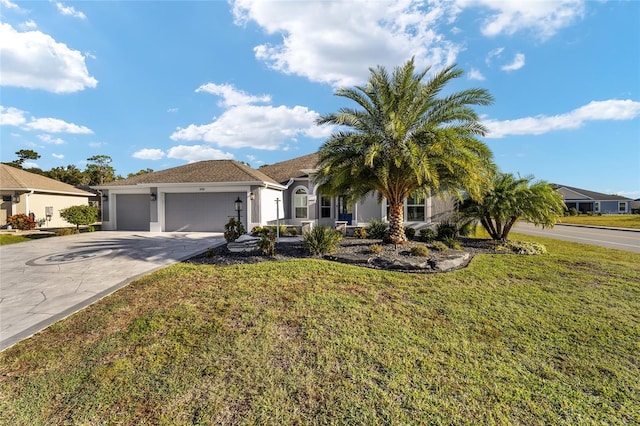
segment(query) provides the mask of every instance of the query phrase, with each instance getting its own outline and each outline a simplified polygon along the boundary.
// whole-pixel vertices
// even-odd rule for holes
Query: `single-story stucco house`
[[[632,199],[617,195],[610,195],[554,183],[553,186],[563,197],[568,210],[573,208],[580,213],[586,213],[591,212],[597,214],[626,214],[631,213],[631,208]]]
[[[65,183],[37,174],[0,163],[0,194],[2,198],[2,203],[0,209],[0,226],[5,227],[7,219],[10,215],[21,214],[31,215],[39,227],[52,228],[73,226],[61,217],[59,211],[65,208],[78,205],[89,205],[89,199],[93,194],[79,189]]]
[[[344,197],[327,198],[319,195],[312,180],[318,157],[315,153],[255,169],[233,160],[218,160],[202,161],[92,187],[102,192],[103,208],[103,230],[127,230],[161,232],[178,231],[223,231],[230,217],[238,217],[236,206],[240,205],[239,217],[249,232],[253,227],[275,224],[277,220],[287,225],[300,226],[329,225],[334,226],[338,223],[360,227],[373,219],[385,221],[387,217],[386,202],[378,203],[377,197],[373,195],[354,204],[346,203]],[[407,200],[405,208],[405,225],[420,228],[448,218],[453,209],[453,202],[437,197],[430,197],[423,200]]]

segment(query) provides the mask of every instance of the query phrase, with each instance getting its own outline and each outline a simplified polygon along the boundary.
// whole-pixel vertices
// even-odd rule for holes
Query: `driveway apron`
[[[0,351],[5,349],[87,306],[126,285],[136,278],[166,266],[192,257],[224,242],[222,233],[162,233],[104,231],[60,237],[46,238],[23,243],[0,246]]]

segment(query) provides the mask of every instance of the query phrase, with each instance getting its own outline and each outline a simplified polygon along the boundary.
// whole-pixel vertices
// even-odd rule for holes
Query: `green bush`
[[[96,206],[82,205],[76,205],[78,206],[73,206],[60,210],[60,216],[66,221],[76,226],[76,229],[79,230],[80,225],[90,225],[98,220],[99,216],[99,210]]]
[[[507,241],[495,247],[497,252],[502,252],[519,254],[524,255],[538,255],[547,254],[547,250],[545,246],[541,244],[536,242],[518,241]]]
[[[256,226],[253,229],[252,227],[251,234],[253,236],[260,236],[265,233],[268,232],[268,227]]]
[[[440,241],[436,241],[431,244],[432,249],[433,249],[439,252],[443,252],[447,250],[448,248],[446,244]]]
[[[318,226],[303,234],[303,244],[312,255],[322,255],[334,252],[342,239],[342,235],[340,232],[325,226]]]
[[[246,233],[245,229],[241,221],[239,221],[235,218],[231,218],[228,223],[224,227],[225,231],[224,232],[224,237],[227,243],[232,242],[238,239],[242,235]]]
[[[436,239],[441,240],[451,237],[457,238],[459,234],[458,226],[455,222],[446,221],[438,224],[436,228]]]
[[[411,240],[415,237],[416,231],[414,228],[410,227],[405,227],[404,229],[405,235],[407,238],[407,239]]]
[[[11,225],[13,229],[22,230],[33,230],[36,226],[36,222],[31,219],[28,215],[24,214],[18,214],[7,217],[7,225]]]
[[[429,254],[428,248],[425,246],[420,245],[416,245],[411,247],[410,252],[412,256],[421,257],[427,257]]]
[[[367,232],[368,231],[364,228],[359,227],[354,229],[354,237],[358,239],[366,239],[368,235]]]
[[[435,239],[436,235],[433,229],[428,228],[424,228],[420,230],[420,240],[427,243],[431,243]]]
[[[61,228],[56,230],[56,236],[63,236],[70,235],[78,233],[76,229],[68,228]]]
[[[293,236],[297,236],[298,234],[298,228],[294,226],[290,227],[288,227],[287,230],[288,235]]]
[[[373,219],[369,223],[369,225],[365,228],[369,238],[374,239],[384,239],[386,236],[388,231],[388,227],[387,223]]]
[[[372,244],[369,248],[370,252],[374,254],[378,254],[382,253],[383,249],[383,246],[379,244]]]
[[[461,249],[461,245],[457,238],[453,237],[447,237],[443,239],[444,244],[448,247],[455,250],[459,250]]]
[[[276,232],[269,228],[268,232],[260,234],[260,239],[258,243],[258,246],[261,251],[263,255],[273,257],[276,253]]]

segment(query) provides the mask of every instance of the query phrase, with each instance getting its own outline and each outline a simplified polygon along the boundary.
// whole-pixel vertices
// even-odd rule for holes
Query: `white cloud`
[[[28,169],[35,168],[39,169],[40,168],[38,164],[34,162],[26,161],[22,165],[24,169]]]
[[[513,61],[509,64],[503,66],[500,68],[504,71],[512,71],[517,70],[521,68],[525,65],[525,55],[521,53],[517,53],[515,56]]]
[[[226,84],[222,84],[220,85],[212,83],[207,83],[196,89],[196,93],[203,92],[219,96],[223,98],[223,100],[219,105],[224,107],[228,107],[242,105],[246,105],[256,103],[269,103],[272,98],[268,95],[257,96],[249,95],[242,91],[236,89],[232,85]]]
[[[501,35],[511,35],[523,31],[531,31],[538,39],[545,40],[553,36],[561,29],[567,27],[583,17],[585,10],[585,0],[556,0],[552,1],[530,0],[506,1],[484,0],[457,0],[456,4],[459,9],[474,7],[485,7],[492,11],[483,24],[481,30],[484,35],[490,37]]]
[[[0,0],[0,4],[1,8],[7,9],[7,10],[11,9],[20,10],[20,7],[16,4],[12,2],[9,0]]]
[[[228,107],[220,116],[215,118],[211,123],[202,125],[191,124],[185,128],[179,128],[170,136],[172,140],[201,141],[215,144],[221,147],[240,148],[248,147],[256,149],[269,150],[279,149],[284,144],[289,141],[294,141],[300,136],[315,138],[325,138],[331,133],[332,128],[328,126],[319,127],[314,123],[320,114],[301,106],[290,107],[284,106],[258,105],[252,105],[251,102],[264,102],[270,100],[269,96],[265,95],[257,97],[250,95],[226,85],[215,85],[210,83],[197,90],[223,96],[222,104]],[[208,90],[200,90],[207,85]]]
[[[79,51],[71,49],[65,44],[56,42],[52,37],[39,31],[18,32],[10,24],[0,23],[0,52],[2,56],[2,77],[1,84],[5,86],[21,87],[33,89],[41,89],[56,93],[68,93],[96,87],[97,80],[89,75],[85,62],[85,58]]]
[[[170,113],[174,113],[179,111],[179,109],[177,108],[171,108],[167,109],[167,112]]]
[[[29,20],[19,25],[21,29],[28,30],[37,28],[37,24],[36,22],[32,20]]]
[[[182,145],[172,147],[168,150],[167,157],[177,159],[188,161],[190,163],[206,160],[233,159],[233,154],[215,149],[208,146],[198,145],[187,146]]]
[[[487,55],[488,56],[484,59],[487,65],[491,65],[491,63],[494,57],[500,57],[503,51],[504,51],[504,47],[499,47],[501,48],[496,48],[491,50]]]
[[[92,130],[84,126],[77,125],[73,123],[69,123],[59,119],[53,118],[39,118],[33,119],[24,126],[33,130],[39,130],[50,133],[60,133],[83,134],[93,134]]]
[[[481,81],[485,80],[485,78],[483,74],[478,70],[473,68],[471,68],[468,74],[468,79],[473,80],[477,80]]]
[[[607,100],[605,101],[593,101],[588,104],[567,113],[553,116],[544,116],[528,117],[512,120],[485,120],[484,124],[489,130],[488,138],[500,138],[513,135],[538,135],[554,131],[580,128],[590,121],[613,120],[630,120],[640,117],[640,102],[629,100]]]
[[[26,121],[24,116],[25,112],[19,109],[12,107],[5,107],[0,104],[0,125],[17,126],[23,125]]]
[[[42,141],[49,144],[60,145],[65,143],[65,141],[60,138],[54,138],[51,136],[47,134],[42,134],[37,137]]]
[[[72,6],[66,6],[62,3],[60,2],[56,2],[55,4],[59,12],[63,14],[63,15],[70,16],[80,19],[86,19],[86,15],[82,12],[76,11],[74,7]]]
[[[60,154],[52,153],[52,157],[56,158],[57,159],[64,159],[64,155],[62,154]]]
[[[370,2],[340,1],[288,2],[265,2],[261,0],[236,0],[233,5],[233,11],[237,25],[242,25],[253,21],[269,34],[274,34],[282,38],[282,43],[257,45],[254,49],[255,56],[272,68],[287,74],[303,76],[311,81],[327,83],[337,86],[351,86],[364,82],[369,75],[368,66],[381,65],[391,69],[414,56],[419,68],[431,65],[435,70],[454,62],[462,47],[448,40],[439,31],[442,24],[450,24],[451,4],[447,2],[428,2],[420,3],[403,0],[389,0]]]
[[[158,160],[164,158],[165,154],[161,149],[142,149],[132,154],[134,158],[146,160]]]

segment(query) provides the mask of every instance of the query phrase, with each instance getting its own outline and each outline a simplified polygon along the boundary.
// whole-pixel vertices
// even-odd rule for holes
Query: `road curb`
[[[579,227],[584,228],[588,228],[608,230],[621,231],[636,232],[640,232],[640,229],[631,228],[609,227],[593,225],[574,224],[562,223],[556,223],[556,226]]]

